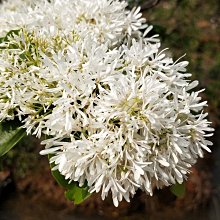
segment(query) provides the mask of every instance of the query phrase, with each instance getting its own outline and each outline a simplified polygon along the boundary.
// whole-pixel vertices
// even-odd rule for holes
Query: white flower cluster
[[[198,92],[190,91],[197,85],[197,81],[190,82],[188,78],[192,75],[186,72],[187,61],[175,62],[165,55],[165,51],[160,51],[160,43],[156,36],[148,37],[148,32],[153,28],[147,25],[139,12],[139,8],[130,11],[126,10],[126,3],[115,0],[65,0],[15,1],[11,0],[0,5],[0,77],[0,120],[12,120],[16,117],[22,122],[27,131],[39,137],[44,133],[48,138],[42,142],[47,147],[41,154],[54,154],[50,161],[56,164],[55,168],[69,180],[79,182],[80,187],[87,181],[90,192],[101,192],[103,200],[111,190],[113,200],[115,207],[123,198],[128,202],[139,188],[151,195],[154,187],[160,187],[183,182],[187,177],[190,167],[196,162],[198,157],[203,157],[203,149],[210,151],[207,146],[213,144],[205,139],[213,134],[206,118],[207,114],[202,111],[207,102],[202,102]],[[139,29],[145,29],[144,35]]]

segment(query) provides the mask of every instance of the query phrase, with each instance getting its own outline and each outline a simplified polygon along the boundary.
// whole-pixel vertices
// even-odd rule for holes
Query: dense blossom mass
[[[152,27],[147,25],[138,8],[128,11],[126,2],[115,0],[65,0],[35,1],[31,0],[19,1],[10,0],[0,5],[0,121],[18,118],[26,129],[28,134],[33,134],[40,138],[44,134],[47,138],[42,142],[47,148],[40,153],[53,155],[50,160],[66,179],[79,182],[80,187],[87,181],[90,192],[100,192],[103,199],[111,192],[115,207],[123,198],[128,202],[139,188],[152,196],[154,187],[168,186],[177,182],[182,183],[187,177],[190,167],[196,162],[198,157],[203,157],[203,150],[210,151],[207,146],[213,144],[206,138],[212,135],[212,131],[206,118],[208,114],[203,111],[206,101],[201,101],[199,94],[202,90],[198,91],[192,90],[199,83],[188,78],[192,75],[186,72],[187,61],[174,61],[166,54],[166,50],[161,50],[158,36],[148,36]]]

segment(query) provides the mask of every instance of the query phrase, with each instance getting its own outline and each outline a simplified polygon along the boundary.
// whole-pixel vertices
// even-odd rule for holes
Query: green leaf
[[[14,36],[15,35],[19,35],[19,32],[22,30],[20,29],[16,30],[10,30],[4,37],[0,37],[0,44],[4,42],[9,42],[10,41],[9,38]],[[9,46],[14,49],[16,49],[16,46],[12,44]],[[0,49],[6,49],[6,47],[0,47]]]
[[[25,129],[20,127],[20,124],[15,120],[11,121],[0,122],[0,156],[2,156],[4,155],[10,150],[23,138],[26,133]]]
[[[68,183],[69,181],[65,179],[65,177],[63,175],[62,176],[58,170],[51,170],[52,175],[60,186],[66,189],[70,189],[71,188],[69,183]]]
[[[74,202],[75,205],[76,203],[76,205],[81,203],[87,199],[91,194],[88,191],[88,186],[79,187],[78,184],[79,183],[73,182],[71,185],[71,189],[67,190],[65,193],[66,198]]]
[[[58,184],[62,187],[66,189],[69,189],[70,187],[69,181],[65,179],[65,177],[61,174],[60,173],[58,170],[53,170],[53,169],[55,165],[54,163],[50,163],[50,166],[52,175]],[[49,161],[53,155],[51,154],[49,154],[48,157]]]
[[[170,187],[170,191],[176,196],[179,198],[183,198],[185,196],[186,188],[185,183],[180,184],[176,183],[178,184],[173,185]]]
[[[16,29],[18,30],[10,30],[5,36],[0,38],[0,43],[7,42],[9,41],[9,37],[13,37],[14,35],[18,35],[21,29]]]
[[[53,170],[53,169],[55,165],[53,162],[50,166],[51,166],[51,171],[53,176],[59,185],[65,189],[66,190],[65,195],[67,199],[74,202],[74,204],[79,204],[83,202],[85,200],[91,195],[88,191],[88,187],[87,184],[84,184],[81,188],[78,184],[78,182],[75,182],[73,181],[69,183],[69,180],[65,179],[65,177],[57,170]],[[49,160],[52,156],[53,155],[48,155]]]

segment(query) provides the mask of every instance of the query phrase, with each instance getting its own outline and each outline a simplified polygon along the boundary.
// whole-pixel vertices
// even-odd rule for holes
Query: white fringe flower
[[[190,91],[198,85],[197,81],[190,82],[188,78],[192,75],[186,72],[187,61],[175,62],[165,54],[165,50],[160,50],[160,42],[156,36],[149,37],[148,32],[153,28],[145,23],[145,19],[141,17],[140,7],[130,11],[126,10],[127,3],[116,0],[90,0],[14,1],[10,0],[0,5],[0,120],[11,120],[18,117],[26,131],[39,137],[43,134],[49,135],[47,139],[41,142],[47,146],[40,154],[54,154],[49,162],[57,164],[55,168],[70,181],[77,181],[81,187],[87,182],[90,192],[101,192],[103,200],[111,192],[115,207],[123,198],[128,202],[139,188],[151,195],[155,186],[160,187],[183,182],[198,157],[203,157],[203,150],[210,152],[208,146],[213,144],[205,138],[212,135],[213,129],[209,127],[210,122],[206,120],[207,114],[202,111],[207,102],[202,102],[198,92]],[[140,30],[145,29],[144,35]]]

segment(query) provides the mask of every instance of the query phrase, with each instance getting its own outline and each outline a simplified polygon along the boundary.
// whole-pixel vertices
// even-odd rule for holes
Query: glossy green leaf
[[[21,128],[19,123],[16,121],[7,121],[5,122],[1,122],[0,125],[0,156],[2,156],[8,152],[10,150],[24,137],[26,133],[25,129]]]
[[[67,199],[74,202],[74,204],[79,204],[81,203],[85,200],[91,195],[88,191],[88,187],[87,184],[83,184],[85,185],[81,187],[79,187],[78,182],[73,182],[73,181],[69,183],[69,180],[66,180],[64,176],[57,170],[53,170],[53,168],[55,165],[53,162],[51,165],[51,171],[53,176],[59,185],[65,189],[66,190],[65,195]],[[49,160],[52,156],[53,155],[49,155]]]
[[[178,183],[176,184],[171,186],[170,189],[172,193],[176,196],[180,198],[183,198],[185,196],[186,188],[185,183],[179,184]]]

